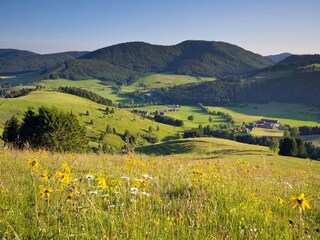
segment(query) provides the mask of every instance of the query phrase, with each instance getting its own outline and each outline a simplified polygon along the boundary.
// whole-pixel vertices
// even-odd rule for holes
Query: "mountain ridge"
[[[183,74],[197,76],[213,76],[221,74],[245,74],[257,69],[259,69],[273,65],[271,61],[258,54],[246,50],[238,46],[229,43],[221,42],[198,40],[187,40],[178,44],[165,46],[152,44],[143,42],[132,42],[122,43],[98,49],[82,56],[75,60],[74,62],[82,60],[82,64],[77,64],[83,66],[86,60],[92,60],[107,63],[125,69],[131,73],[130,79],[135,75],[142,75],[152,73],[170,72],[176,74]],[[86,79],[96,77],[94,78],[113,80],[105,70],[101,68],[97,69],[94,65],[92,69],[74,69],[75,73],[70,73],[70,79]],[[62,77],[62,72],[55,72],[55,77]],[[80,72],[83,74],[78,74]]]

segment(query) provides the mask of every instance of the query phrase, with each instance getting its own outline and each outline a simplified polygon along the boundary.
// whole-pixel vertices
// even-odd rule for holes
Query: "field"
[[[175,110],[177,111],[170,112],[166,112],[165,115],[166,116],[172,117],[176,119],[179,119],[184,121],[184,129],[196,128],[201,124],[204,126],[208,125],[217,124],[223,123],[225,121],[221,117],[208,114],[204,113],[198,106],[180,106],[180,107]],[[132,109],[146,110],[150,112],[153,112],[157,110],[169,110],[168,105],[156,105],[154,106],[148,106],[144,107],[134,108]],[[194,116],[194,120],[188,120],[188,116],[190,116],[192,115]],[[212,118],[212,122],[210,124],[209,120],[209,116],[210,117]]]
[[[197,78],[192,76],[185,75],[165,74],[154,74],[141,78],[136,82],[122,89],[123,92],[131,92],[137,90],[149,90],[157,88],[170,87],[178,85],[201,82],[206,81],[213,81],[217,79],[213,78],[209,78],[201,77]]]
[[[320,162],[275,156],[266,148],[231,142],[212,138],[213,139],[194,139],[193,143],[185,140],[172,142],[168,147],[179,148],[185,144],[186,149],[193,147],[192,152],[175,155],[161,156],[133,155],[53,154],[43,151],[18,151],[0,148],[0,237],[4,239],[47,239],[51,238],[70,239],[233,239],[320,239],[319,226],[320,198],[318,193],[320,185]]]
[[[103,97],[110,99],[114,102],[117,103],[123,102],[127,102],[131,99],[129,97],[124,94],[119,93],[112,89],[112,87],[107,85],[104,85],[102,81],[96,79],[84,80],[79,80],[75,81],[63,79],[57,79],[53,80],[42,80],[39,84],[46,87],[46,88],[53,89],[57,88],[61,86],[68,87],[73,87],[84,88],[88,90],[96,93]]]
[[[263,136],[276,137],[278,138],[283,137],[283,133],[285,132],[278,130],[270,129],[258,128],[254,128],[251,132],[252,135],[257,136]]]
[[[145,144],[145,141],[140,137],[147,134],[150,125],[154,129],[153,134],[161,140],[175,135],[179,129],[175,129],[171,126],[158,123],[140,117],[125,110],[121,109],[115,108],[115,113],[106,115],[104,113],[105,106],[103,106],[83,98],[68,94],[50,91],[34,91],[27,95],[19,98],[0,99],[0,105],[1,109],[0,114],[0,126],[3,128],[5,121],[10,118],[13,114],[17,114],[18,117],[22,118],[22,114],[30,107],[37,108],[41,106],[54,106],[65,111],[73,111],[78,117],[81,124],[85,124],[87,129],[87,133],[92,143],[96,142],[101,133],[105,131],[107,124],[109,124],[116,129],[116,134],[107,134],[102,142],[114,147],[120,147],[123,143],[121,136],[127,128],[132,134],[136,135],[139,134],[140,138],[139,137],[140,144]],[[158,125],[161,131],[156,131]],[[86,115],[86,111],[89,111],[89,116]],[[90,123],[92,119],[93,124]]]
[[[268,104],[248,104],[242,107],[208,107],[210,110],[226,112],[230,114],[236,122],[251,122],[259,120],[262,118],[272,119],[276,119],[284,124],[288,124],[291,126],[314,126],[320,124],[320,110],[315,108],[311,108],[304,105],[298,104],[271,103],[270,103]]]

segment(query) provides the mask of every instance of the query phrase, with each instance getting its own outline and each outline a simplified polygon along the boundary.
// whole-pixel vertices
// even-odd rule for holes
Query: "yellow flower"
[[[71,182],[71,178],[69,174],[67,173],[58,171],[57,173],[56,171],[55,177],[60,183],[68,185],[66,184],[69,184]]]
[[[276,197],[276,200],[280,203],[278,204],[283,204],[284,200],[280,197]]]
[[[192,173],[197,175],[204,176],[204,172],[202,172],[202,171],[198,169],[194,169],[192,172]]]
[[[46,169],[41,176],[42,177],[42,181],[47,182],[45,181],[49,181],[49,177],[50,178]]]
[[[38,168],[38,160],[36,158],[32,158],[28,160],[28,164],[32,167],[33,170],[37,170]]]
[[[106,179],[105,178],[101,176],[102,177],[99,177],[96,179],[97,183],[102,189],[106,189],[107,188]]]
[[[61,172],[68,173],[72,172],[71,171],[70,167],[66,164],[68,163],[63,163],[61,166],[62,171]]]
[[[306,199],[304,193],[302,193],[297,197],[292,196],[291,199],[291,200],[293,204],[293,208],[296,208],[297,206],[301,207],[304,212],[306,208],[310,209],[311,208],[309,204],[309,201],[311,200]]]
[[[40,192],[40,196],[43,198],[48,198],[51,192],[53,192],[52,188],[48,186],[39,186],[41,187]]]

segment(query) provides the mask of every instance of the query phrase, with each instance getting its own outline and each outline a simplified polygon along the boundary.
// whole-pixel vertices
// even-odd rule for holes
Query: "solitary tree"
[[[106,133],[109,134],[113,132],[112,128],[109,123],[108,125],[107,123],[106,129]]]
[[[210,115],[208,119],[211,124],[213,120],[213,119]]]
[[[269,144],[269,148],[272,152],[276,152],[275,153],[279,151],[279,140],[276,138],[272,138]]]
[[[189,115],[187,119],[191,121],[195,120],[194,119],[194,117],[195,116],[191,115],[190,116]]]

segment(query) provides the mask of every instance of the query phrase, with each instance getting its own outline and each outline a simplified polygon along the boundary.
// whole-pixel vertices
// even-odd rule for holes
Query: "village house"
[[[262,120],[253,123],[253,127],[260,128],[274,129],[278,129],[280,126],[280,122],[278,120],[268,119],[260,119]]]

